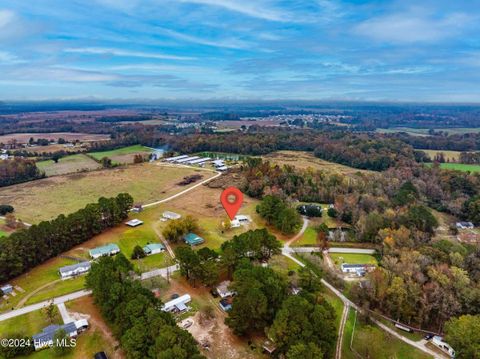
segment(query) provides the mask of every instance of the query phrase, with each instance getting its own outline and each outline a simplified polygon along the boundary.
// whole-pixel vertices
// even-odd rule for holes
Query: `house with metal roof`
[[[184,241],[191,246],[193,246],[201,244],[205,242],[205,240],[201,237],[193,233],[189,233],[184,236]]]
[[[143,221],[142,221],[138,219],[133,219],[131,220],[127,222],[126,221],[126,225],[127,225],[131,227],[136,227],[143,224]]]
[[[152,243],[144,246],[143,249],[144,253],[148,256],[149,255],[157,254],[163,252],[165,249],[164,245],[159,243]]]
[[[185,294],[168,302],[166,302],[162,308],[163,311],[168,312],[180,313],[185,311],[189,308],[186,304],[190,302],[191,298],[189,294]]]
[[[13,286],[9,284],[7,284],[1,287],[0,288],[0,289],[4,295],[7,294],[9,294],[13,292]]]
[[[216,291],[218,294],[222,299],[225,298],[234,296],[236,293],[232,290],[229,289],[231,282],[227,280],[222,282],[216,287]]]
[[[354,264],[342,263],[341,265],[341,269],[343,273],[351,273],[355,274],[359,276],[363,276],[367,273],[365,272],[375,269],[375,266],[370,264]]]
[[[52,324],[44,328],[41,333],[32,336],[32,338],[35,350],[37,350],[52,346],[53,346],[53,340],[56,332],[62,329],[65,331],[67,336],[71,338],[77,336],[81,332],[85,330],[88,326],[88,321],[85,319],[83,319],[75,322],[71,322],[61,325]]]
[[[91,266],[91,263],[87,261],[83,262],[82,262],[71,265],[65,266],[60,268],[59,271],[60,275],[62,279],[68,278],[86,273],[90,270]]]
[[[103,256],[111,256],[116,254],[120,252],[118,245],[114,244],[107,244],[107,245],[95,248],[89,251],[90,256],[94,259],[96,259]]]

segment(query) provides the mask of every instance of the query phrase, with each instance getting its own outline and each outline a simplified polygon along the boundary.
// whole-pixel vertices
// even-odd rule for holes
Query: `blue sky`
[[[306,99],[480,102],[480,5],[477,1],[411,0],[394,1],[280,0],[136,0],[58,1],[40,0],[32,1],[0,0],[0,99],[9,100],[85,98],[127,99]]]

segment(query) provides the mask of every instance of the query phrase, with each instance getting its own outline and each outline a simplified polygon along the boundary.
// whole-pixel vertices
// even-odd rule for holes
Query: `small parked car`
[[[193,321],[189,320],[187,320],[182,324],[182,328],[185,329],[186,329],[192,326],[193,325]]]
[[[429,333],[425,335],[424,339],[427,340],[431,340],[434,336],[434,334]]]

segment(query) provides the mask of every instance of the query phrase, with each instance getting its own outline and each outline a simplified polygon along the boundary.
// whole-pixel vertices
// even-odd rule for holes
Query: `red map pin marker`
[[[235,187],[227,187],[222,193],[220,199],[222,204],[228,215],[231,220],[233,220],[241,206],[243,201],[243,195],[241,191]],[[233,198],[233,200],[230,199]]]

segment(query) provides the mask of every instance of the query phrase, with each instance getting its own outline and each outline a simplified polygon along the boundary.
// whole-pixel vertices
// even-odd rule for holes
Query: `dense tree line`
[[[45,174],[41,171],[38,168],[33,160],[31,160],[20,158],[13,158],[15,159],[4,160],[0,160],[0,187],[7,186],[45,177]]]
[[[7,237],[0,238],[0,282],[6,281],[23,273],[41,263],[62,253],[102,232],[106,229],[113,227],[126,219],[134,199],[128,194],[122,193],[114,198],[100,198],[97,203],[89,204],[84,208],[66,216],[60,214],[56,219],[49,221],[44,221],[25,229],[16,232]]]
[[[267,223],[272,225],[283,233],[287,234],[291,234],[298,230],[301,224],[301,220],[300,216],[296,210],[289,206],[289,204],[280,197],[271,195],[268,195],[262,198],[261,204],[257,205],[256,210],[267,222]]]
[[[179,327],[170,313],[160,310],[162,303],[155,297],[151,291],[143,287],[138,280],[131,280],[129,274],[133,269],[132,265],[121,253],[114,258],[110,257],[103,257],[98,262],[93,264],[86,281],[87,287],[91,288],[95,302],[99,307],[103,317],[109,322],[115,335],[119,340],[128,358],[137,359],[151,358],[170,359],[200,359],[204,358],[199,352],[197,345],[191,334]]]

